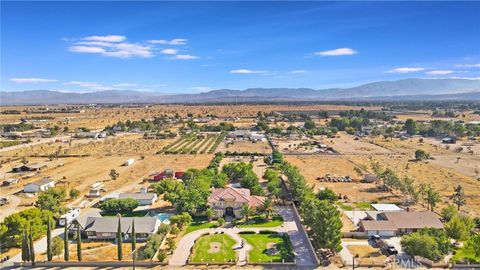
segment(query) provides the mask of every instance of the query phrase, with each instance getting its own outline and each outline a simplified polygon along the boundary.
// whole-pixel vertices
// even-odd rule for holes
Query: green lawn
[[[208,235],[198,238],[193,248],[193,251],[190,257],[190,261],[195,262],[216,262],[235,261],[236,257],[236,252],[232,249],[236,242],[232,238],[227,235],[223,234],[211,234],[213,235]],[[220,243],[219,251],[213,252],[211,244],[217,244]]]
[[[371,208],[371,202],[356,202],[352,204],[346,204],[339,202],[337,202],[337,204],[342,210],[347,211],[360,210],[370,210]]]
[[[253,223],[251,224],[239,224],[236,226],[242,228],[261,227],[275,227],[279,226],[283,224],[283,220],[282,216],[278,215],[274,215],[270,220],[265,219],[263,215],[261,216],[255,216],[251,217],[249,223]]]
[[[466,242],[464,247],[456,250],[456,252],[454,256],[452,257],[451,261],[457,262],[461,262],[463,259],[467,259],[471,262],[475,262],[479,263],[480,261],[480,257],[475,256],[475,253],[473,247],[467,242]]]
[[[188,233],[201,229],[216,227],[218,226],[218,223],[216,221],[208,222],[209,221],[205,218],[194,218],[192,222],[186,229],[186,233]]]
[[[253,248],[249,253],[249,262],[282,262],[282,258],[287,262],[293,261],[294,256],[291,250],[290,245],[282,235],[276,234],[240,234],[240,236],[246,240]],[[275,243],[277,248],[280,252],[275,255],[268,255],[267,252],[268,247],[266,246],[270,243]],[[284,237],[288,239],[288,235]]]

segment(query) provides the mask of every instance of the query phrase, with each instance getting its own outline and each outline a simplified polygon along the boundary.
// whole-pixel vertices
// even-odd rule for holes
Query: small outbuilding
[[[47,190],[55,186],[55,183],[53,179],[49,178],[44,178],[42,179],[37,181],[26,185],[25,186],[23,190],[26,193],[36,193],[38,192]]]

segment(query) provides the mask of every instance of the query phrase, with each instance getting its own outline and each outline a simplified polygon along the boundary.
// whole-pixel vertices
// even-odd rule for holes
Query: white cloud
[[[480,67],[480,63],[476,64],[459,64],[454,66],[457,67],[463,67],[467,68],[476,67]]]
[[[408,67],[399,67],[401,68],[397,68],[387,71],[389,73],[412,73],[422,71],[424,70],[424,68]]]
[[[178,39],[168,40],[149,40],[148,42],[153,44],[157,44],[174,45],[186,45],[187,41],[187,39],[177,38]]]
[[[339,48],[330,50],[316,52],[313,54],[317,55],[322,56],[338,56],[349,55],[353,55],[359,53],[355,50],[350,48]]]
[[[82,53],[98,53],[102,54],[106,52],[106,50],[102,48],[98,47],[79,46],[78,46],[71,46],[70,48],[69,46],[69,51],[73,52]]]
[[[138,84],[134,83],[119,83],[117,84],[112,85],[115,87],[131,87],[138,86]]]
[[[433,75],[445,75],[450,74],[455,72],[451,70],[434,70],[426,72],[426,74]]]
[[[200,57],[192,55],[186,54],[178,54],[172,57],[170,57],[170,59],[174,59],[187,60],[199,59]]]
[[[63,84],[68,85],[74,85],[82,87],[90,88],[99,87],[101,86],[101,84],[94,82],[75,81],[74,81],[71,81]]]
[[[93,36],[85,37],[80,39],[81,41],[76,42],[67,49],[70,51],[80,53],[89,53],[98,54],[109,57],[124,58],[138,57],[143,58],[153,57],[154,55],[153,51],[151,46],[126,42],[126,37],[117,35],[110,35],[106,36]]]
[[[195,91],[198,92],[204,92],[212,90],[212,88],[207,86],[198,86],[196,87],[191,87],[190,89]]]
[[[178,50],[176,49],[165,49],[161,51],[161,53],[166,54],[172,55],[173,54],[177,54]]]
[[[308,72],[305,70],[292,70],[294,71],[290,71],[289,74],[300,74]]]
[[[89,36],[82,39],[92,41],[109,42],[122,42],[126,40],[126,37],[121,35],[108,35],[104,36]]]
[[[57,82],[58,80],[53,79],[37,78],[11,78],[10,81],[17,83],[44,83],[53,82]]]
[[[238,69],[236,70],[232,70],[228,73],[235,74],[261,74],[268,73],[268,71],[255,70],[245,69]]]

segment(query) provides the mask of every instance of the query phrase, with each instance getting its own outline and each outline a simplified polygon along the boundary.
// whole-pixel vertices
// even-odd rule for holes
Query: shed
[[[44,178],[42,179],[37,181],[26,185],[23,190],[26,193],[36,193],[42,191],[48,190],[50,188],[55,186],[55,183],[53,179],[49,178]]]
[[[374,210],[379,211],[403,211],[403,209],[399,207],[395,204],[371,204],[371,206]]]

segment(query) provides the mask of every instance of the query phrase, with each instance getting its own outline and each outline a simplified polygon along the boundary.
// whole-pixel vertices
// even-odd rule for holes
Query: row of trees
[[[455,122],[443,120],[435,120],[428,122],[418,122],[412,119],[407,119],[404,124],[403,128],[409,135],[413,135],[418,134],[425,136],[439,136],[454,135],[459,137],[468,136],[480,136],[480,125],[476,124],[465,124],[460,121],[455,121]]]
[[[244,188],[250,189],[252,195],[265,195],[261,186],[260,186],[258,177],[253,170],[253,163],[237,162],[239,163],[229,163],[223,166],[222,171],[225,175],[227,175],[229,179],[236,181],[240,181],[241,186]]]
[[[341,241],[342,234],[341,233],[342,223],[340,217],[340,213],[337,208],[326,199],[321,199],[317,198],[311,186],[308,186],[306,181],[297,168],[287,162],[283,162],[280,167],[282,171],[288,178],[292,195],[300,204],[300,212],[304,220],[304,224],[310,228],[313,234],[314,239],[321,248],[327,248],[336,252],[342,250]]]

